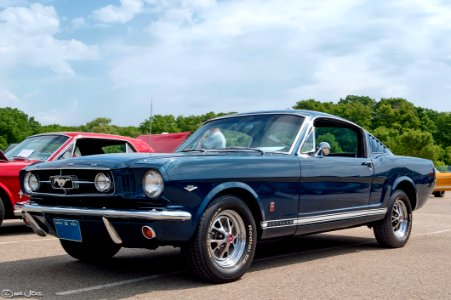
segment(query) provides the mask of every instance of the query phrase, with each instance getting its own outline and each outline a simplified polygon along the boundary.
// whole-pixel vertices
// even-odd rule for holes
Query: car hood
[[[226,155],[225,153],[217,152],[206,152],[202,153],[196,152],[191,152],[187,153],[140,153],[118,154],[107,154],[86,156],[42,163],[30,166],[25,169],[32,170],[62,168],[94,168],[117,169],[126,168],[143,164],[150,164],[156,167],[162,166],[169,161],[190,159],[198,160],[209,156],[218,157]],[[236,156],[259,156],[262,154],[254,153],[232,153]]]
[[[173,154],[161,154],[139,153],[133,153],[131,154],[110,154],[94,155],[72,158],[38,164],[28,167],[27,170],[32,170],[60,168],[100,168],[115,169],[126,168],[136,163],[154,161],[161,161],[173,156]]]

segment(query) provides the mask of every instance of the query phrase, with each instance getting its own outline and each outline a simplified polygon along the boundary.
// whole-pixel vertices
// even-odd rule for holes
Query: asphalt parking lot
[[[0,229],[0,298],[85,299],[122,299],[126,298],[143,299],[349,299],[451,299],[451,192],[443,198],[430,197],[426,206],[415,212],[412,236],[406,247],[399,249],[382,249],[378,247],[370,229],[363,227],[261,244],[257,247],[256,258],[249,272],[239,281],[221,285],[212,285],[198,282],[187,272],[182,260],[179,249],[171,247],[163,247],[156,250],[122,249],[110,262],[103,264],[86,264],[78,262],[65,254],[56,238],[50,237],[41,238],[35,235],[18,220],[9,220]]]

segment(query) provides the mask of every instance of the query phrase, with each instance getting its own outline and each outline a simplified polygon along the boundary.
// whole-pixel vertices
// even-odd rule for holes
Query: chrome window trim
[[[302,153],[301,151],[303,146],[311,133],[315,130],[314,123],[314,119],[308,118],[307,120],[307,117],[304,123],[307,128],[307,132],[303,138],[302,141],[299,146],[298,150],[296,154],[299,156],[300,155],[309,155],[306,153]],[[316,138],[314,135],[314,143],[316,143]]]
[[[74,137],[72,141],[66,146],[54,160],[59,160],[63,158],[61,158],[70,146],[72,145],[74,146],[72,152],[71,159],[76,150],[76,144],[79,139],[88,139],[105,140],[123,141],[126,145],[126,152],[123,153],[136,153],[138,152],[129,141],[125,140],[126,139],[112,138],[110,139],[102,137],[88,137],[81,135],[76,135],[78,136]],[[70,139],[70,136],[62,134],[60,135],[68,136]]]

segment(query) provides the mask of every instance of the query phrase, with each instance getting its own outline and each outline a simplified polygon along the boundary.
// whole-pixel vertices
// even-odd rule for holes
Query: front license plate
[[[53,220],[54,223],[58,238],[66,240],[81,242],[82,240],[79,222],[78,220],[56,219]]]

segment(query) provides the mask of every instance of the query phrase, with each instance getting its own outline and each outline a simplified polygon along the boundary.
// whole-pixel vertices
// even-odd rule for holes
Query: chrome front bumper
[[[106,209],[79,208],[69,207],[64,207],[46,206],[31,204],[21,204],[16,206],[16,210],[21,210],[23,217],[37,235],[42,236],[46,236],[47,232],[42,228],[31,214],[32,213],[72,215],[77,216],[92,216],[101,218],[108,233],[112,241],[117,244],[122,244],[122,240],[113,225],[108,218],[125,219],[137,219],[154,221],[156,220],[179,221],[191,220],[191,214],[185,211],[155,210],[157,209],[147,210],[128,210]]]
[[[81,208],[48,206],[29,204],[25,204],[19,208],[24,213],[39,213],[62,214],[81,216],[92,216],[112,218],[127,219],[159,220],[168,220],[183,221],[191,219],[191,214],[185,211],[159,210],[154,209],[150,210],[128,210],[106,209]]]

